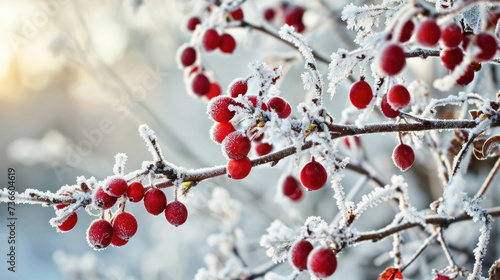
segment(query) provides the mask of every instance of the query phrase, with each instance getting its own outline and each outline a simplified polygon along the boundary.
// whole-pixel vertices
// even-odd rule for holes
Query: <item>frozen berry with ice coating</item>
[[[192,89],[194,93],[200,96],[202,96],[208,94],[210,90],[210,82],[206,75],[203,74],[203,73],[199,73],[193,78],[192,83]]]
[[[256,96],[248,96],[248,99],[251,103],[254,108],[258,107],[257,106],[258,101],[258,97]],[[267,111],[268,109],[268,108],[265,102],[261,101],[261,104],[260,109],[263,111]]]
[[[192,17],[188,20],[187,25],[188,30],[193,31],[195,30],[197,25],[201,23],[201,22],[200,18],[199,18],[195,16],[196,17]]]
[[[442,32],[441,37],[441,41],[445,46],[449,48],[453,48],[459,46],[462,41],[462,30],[460,26],[459,26],[455,23],[451,23],[445,27]]]
[[[133,236],[134,236],[137,231],[138,227],[138,224],[136,219],[131,213],[127,212],[123,212],[119,214],[113,219],[113,231],[115,235],[119,238],[124,240],[128,240]]]
[[[165,212],[165,216],[167,221],[171,224],[177,227],[178,226],[184,224],[187,219],[188,216],[188,212],[186,206],[182,203],[178,201],[174,201],[170,203],[166,206]]]
[[[111,196],[118,197],[122,196],[127,190],[128,186],[127,182],[122,178],[117,176],[113,176],[113,177],[108,178],[104,184],[103,190],[109,195]]]
[[[373,98],[373,94],[372,90],[370,86],[366,81],[362,80],[356,82],[351,86],[349,96],[352,105],[359,109],[361,109],[366,108]]]
[[[399,112],[398,110],[394,110],[388,102],[387,99],[387,94],[385,94],[382,98],[381,104],[380,107],[384,115],[389,118],[395,118],[399,116]]]
[[[203,36],[202,40],[202,44],[206,51],[212,51],[218,48],[220,43],[220,37],[218,33],[215,29],[211,28],[211,29],[206,30]]]
[[[442,50],[440,56],[442,64],[447,68],[447,69],[452,70],[458,65],[462,62],[464,56],[463,52],[460,48],[456,47],[457,48],[446,49]]]
[[[300,174],[300,180],[303,186],[311,190],[317,190],[322,188],[326,184],[327,178],[327,173],[323,165],[316,161],[313,157],[312,160],[302,167]]]
[[[475,47],[479,49],[476,51],[473,50],[474,57],[476,61],[488,61],[492,59],[495,55],[497,51],[498,47],[497,41],[493,35],[487,32],[483,32],[478,34],[474,36],[469,47]]]
[[[87,231],[87,240],[88,244],[96,250],[100,250],[104,249],[110,245],[113,237],[113,228],[111,224],[107,221],[103,219],[93,220]]]
[[[180,60],[181,64],[185,67],[189,67],[189,66],[193,65],[196,60],[196,51],[193,47],[189,47],[189,46],[182,50],[180,56]]]
[[[142,200],[143,199],[145,190],[143,186],[140,182],[132,182],[128,187],[127,192],[127,196],[130,202],[134,202],[136,203]]]
[[[290,250],[290,255],[289,257],[292,264],[300,271],[307,270],[307,263],[308,257],[312,250],[313,250],[313,245],[308,241],[303,239],[293,244]]]
[[[376,58],[376,62],[378,66],[382,71],[385,75],[393,76],[398,74],[402,71],[406,64],[406,55],[401,46],[397,44],[390,44],[382,48],[382,49],[378,54]]]
[[[230,110],[229,107],[231,105],[235,105],[236,103],[231,97],[225,96],[219,96],[214,98],[209,102],[208,107],[208,113],[211,118],[215,121],[223,123],[229,122],[234,116],[235,112]]]
[[[104,192],[103,188],[100,187],[95,190],[93,197],[94,203],[98,208],[105,210],[111,208],[116,202],[118,198],[118,197],[111,196]]]
[[[414,152],[411,146],[404,144],[400,144],[394,149],[392,158],[394,162],[394,163],[400,170],[404,172],[405,171],[413,165],[415,158]]]
[[[391,106],[394,109],[399,110],[407,106],[410,102],[410,94],[406,87],[402,85],[396,85],[391,88],[387,94],[387,101]]]
[[[227,137],[226,136],[232,132],[236,131],[236,130],[232,124],[228,122],[229,123],[215,123],[212,127],[210,131],[211,138],[216,142],[220,144],[222,144],[223,140]]]
[[[239,180],[244,178],[248,176],[251,170],[252,166],[251,160],[247,157],[242,158],[244,159],[238,160],[230,159],[227,164],[226,169],[228,174],[232,179]]]
[[[78,217],[77,213],[74,212],[63,221],[58,227],[59,230],[63,232],[69,231],[74,228],[74,227],[77,223],[78,219]]]
[[[466,71],[461,75],[459,79],[456,80],[457,84],[463,86],[467,85],[473,81],[474,77],[474,72],[473,68],[469,65],[468,64]]]
[[[272,151],[273,147],[274,146],[268,143],[259,143],[255,146],[255,150],[258,156],[263,156],[268,154]]]
[[[222,149],[227,158],[231,159],[240,160],[247,156],[251,148],[251,143],[250,139],[246,136],[244,132],[240,131],[234,131],[226,136],[222,143]]]
[[[233,53],[233,52],[236,47],[236,42],[234,38],[229,34],[225,33],[220,36],[220,40],[219,47],[221,51],[221,52],[229,54]]]
[[[234,81],[230,84],[228,92],[231,97],[235,98],[240,95],[245,95],[248,89],[248,85],[246,80],[240,79]]]
[[[167,199],[164,193],[160,190],[156,188],[151,188],[145,193],[144,198],[144,204],[147,211],[148,212],[153,215],[158,215],[163,212],[165,208],[167,203]]]
[[[326,278],[330,276],[335,272],[337,265],[337,261],[335,253],[329,248],[323,247],[318,247],[310,252],[308,259],[308,268],[309,272],[318,278]]]
[[[439,26],[434,19],[429,19],[421,23],[417,30],[416,36],[417,42],[424,46],[426,46],[430,47],[434,46],[438,43],[441,36],[441,31]]]

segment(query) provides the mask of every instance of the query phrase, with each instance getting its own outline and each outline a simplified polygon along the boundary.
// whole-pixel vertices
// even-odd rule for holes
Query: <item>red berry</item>
[[[229,54],[233,53],[234,49],[235,49],[236,45],[235,39],[229,34],[225,33],[220,36],[220,42],[219,46],[220,50],[224,53],[228,53]]]
[[[286,109],[288,103],[282,98],[277,96],[273,97],[267,102],[267,107],[274,111],[279,115],[284,113]]]
[[[389,118],[396,118],[398,115],[399,117],[399,111],[393,109],[389,103],[387,101],[387,94],[385,94],[382,99],[380,107],[384,115]]]
[[[231,97],[225,96],[219,96],[214,98],[209,102],[208,107],[208,113],[211,118],[215,121],[223,123],[229,122],[234,116],[236,112],[229,110],[229,105],[235,105],[236,103]]]
[[[317,190],[321,188],[326,184],[327,178],[327,173],[324,167],[320,163],[316,162],[314,158],[309,162],[303,166],[300,172],[300,180],[303,186],[311,190]]]
[[[104,249],[110,245],[113,237],[113,227],[108,221],[101,219],[97,220],[94,220],[91,224],[87,231],[87,241],[91,247],[92,247],[96,250],[100,250]]]
[[[272,151],[273,147],[274,146],[268,143],[258,143],[255,148],[255,150],[258,156],[263,156],[268,154]]]
[[[432,47],[430,46],[435,46],[438,42],[441,36],[441,31],[439,26],[436,22],[436,21],[432,19],[429,19],[421,23],[417,30],[416,37],[417,41],[422,45]]]
[[[250,101],[254,108],[258,107],[257,106],[258,101],[258,97],[256,96],[248,96],[248,100]],[[262,111],[267,111],[268,109],[267,105],[262,100],[260,108]]]
[[[214,82],[210,83],[210,89],[208,93],[204,96],[210,100],[217,96],[220,96],[222,91],[220,86],[217,82]]]
[[[216,142],[220,144],[221,144],[228,134],[236,130],[232,124],[230,123],[215,123],[212,127],[210,131],[211,138]]]
[[[290,260],[293,265],[300,271],[307,270],[307,263],[308,257],[310,253],[313,249],[313,246],[309,241],[305,240],[300,240],[297,242],[291,247],[290,252]]]
[[[249,138],[241,131],[234,131],[226,136],[222,143],[222,149],[225,155],[230,159],[241,160],[247,156],[251,148],[251,142]]]
[[[126,181],[122,178],[114,176],[109,178],[108,178],[104,184],[103,190],[109,195],[111,196],[118,197],[122,196],[127,191],[128,185]]]
[[[290,116],[292,109],[290,105],[290,104],[287,103],[286,106],[285,110],[282,114],[278,114],[278,117],[281,118],[288,118]]]
[[[197,25],[201,23],[201,20],[197,17],[191,17],[188,21],[187,26],[188,30],[193,31],[195,30]]]
[[[462,62],[463,58],[464,55],[462,50],[461,49],[457,47],[457,48],[446,49],[442,50],[440,55],[441,61],[445,67],[449,69],[450,70],[452,70],[458,65]]]
[[[362,80],[356,82],[351,86],[349,96],[351,102],[356,108],[361,109],[366,108],[373,98],[373,95],[372,90],[370,86],[366,81]]]
[[[488,61],[492,59],[495,55],[497,51],[498,47],[498,45],[497,41],[494,36],[488,33],[484,32],[483,33],[477,34],[472,40],[472,45],[480,49],[479,50],[475,55],[475,60],[480,61]]]
[[[285,10],[285,23],[291,26],[295,27],[296,31],[300,33],[305,29],[302,19],[305,9],[302,7],[291,7]]]
[[[294,176],[288,175],[283,182],[282,191],[284,195],[290,198],[297,195],[297,193],[302,193],[302,190],[297,180]]]
[[[234,98],[235,98],[240,95],[245,95],[248,89],[248,85],[246,80],[239,79],[232,82],[229,87],[229,95]]]
[[[451,23],[444,29],[443,30],[441,36],[441,40],[443,44],[447,47],[451,48],[456,47],[462,42],[462,30],[460,26],[459,26],[455,23]]]
[[[337,261],[335,253],[331,249],[323,247],[318,247],[310,252],[308,259],[308,268],[311,274],[319,278],[325,278],[331,276],[335,272],[337,265]]]
[[[400,45],[394,44],[390,44],[383,48],[379,53],[377,57],[377,63],[380,68],[386,75],[393,76],[401,72],[405,66],[406,62],[406,55]]]
[[[469,83],[473,81],[474,77],[474,72],[473,68],[469,65],[468,65],[466,70],[464,74],[456,81],[457,83],[458,84],[462,86],[468,85]]]
[[[163,212],[165,208],[167,203],[167,199],[164,193],[160,190],[156,188],[151,188],[145,193],[144,198],[144,204],[147,211],[148,212],[153,215],[158,215]]]
[[[122,212],[115,217],[113,221],[113,230],[115,235],[119,238],[124,240],[128,240],[137,233],[138,226],[136,218],[130,213],[128,212]]]
[[[226,168],[228,173],[232,179],[239,180],[244,178],[247,177],[251,170],[252,166],[251,160],[247,157],[244,157],[244,158],[240,160],[236,160],[232,159],[229,160]]]
[[[196,60],[196,50],[192,47],[187,47],[183,49],[180,55],[180,60],[182,65],[185,67],[191,66]]]
[[[450,277],[448,276],[438,274],[436,278],[433,280],[450,280]]]
[[[165,212],[165,216],[168,222],[173,225],[177,227],[178,226],[184,224],[187,219],[188,215],[188,212],[186,206],[182,203],[178,201],[173,201],[166,206]]]
[[[411,38],[415,26],[412,20],[408,20],[403,26],[400,35],[399,42],[404,43],[402,42],[406,42]]]
[[[118,198],[113,196],[111,196],[104,192],[103,188],[99,187],[95,192],[93,197],[95,205],[99,208],[105,210],[103,209],[108,209],[112,207],[116,202]]]
[[[119,238],[116,234],[114,234],[112,239],[111,244],[112,245],[116,247],[120,247],[128,243],[128,240],[124,240]]]
[[[202,42],[203,47],[208,51],[212,51],[219,47],[220,41],[220,37],[218,33],[215,29],[211,28],[211,29],[206,30],[205,34],[203,35]]]
[[[400,144],[394,149],[392,158],[395,164],[401,171],[405,171],[413,165],[415,158],[414,152],[412,148],[408,145],[404,144]]]
[[[78,220],[78,216],[77,213],[73,213],[63,221],[61,225],[58,226],[58,229],[63,232],[69,231],[74,228]]]
[[[202,73],[198,73],[194,78],[192,81],[192,89],[195,94],[202,96],[208,94],[210,90],[210,82],[208,78]]]
[[[396,85],[391,88],[387,94],[387,101],[393,109],[399,110],[407,106],[410,102],[410,94],[406,87],[402,85]]]
[[[243,12],[241,8],[237,8],[237,9],[231,12],[230,13],[231,16],[233,20],[238,21],[238,20],[242,20],[244,17],[244,16]]]
[[[269,22],[273,20],[276,14],[276,11],[272,8],[268,8],[264,10],[263,15],[264,19]]]
[[[297,202],[301,200],[303,196],[303,192],[302,188],[299,187],[295,193],[287,197],[292,201],[295,202]]]
[[[134,202],[136,203],[142,200],[144,196],[144,192],[145,192],[143,185],[139,182],[134,182],[130,184],[127,190],[127,198],[128,196],[130,202]]]

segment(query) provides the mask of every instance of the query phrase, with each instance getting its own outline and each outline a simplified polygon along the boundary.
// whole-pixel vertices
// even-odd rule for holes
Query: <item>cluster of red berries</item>
[[[336,271],[337,263],[336,254],[330,248],[324,247],[318,247],[314,248],[312,244],[308,241],[303,239],[297,242],[291,247],[290,252],[289,259],[293,266],[300,271],[307,270],[317,278],[325,278],[330,276]]]
[[[263,12],[263,17],[266,21],[271,23],[276,19],[278,23],[280,25],[286,24],[294,27],[297,32],[302,33],[306,28],[303,22],[303,16],[306,10],[304,7],[292,5],[283,1],[280,6],[276,8],[272,7],[266,8]]]

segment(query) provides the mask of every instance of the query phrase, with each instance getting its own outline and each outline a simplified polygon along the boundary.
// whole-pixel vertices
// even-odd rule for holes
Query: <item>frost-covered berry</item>
[[[133,236],[134,236],[137,231],[138,227],[138,224],[136,219],[131,213],[127,212],[123,212],[119,214],[113,219],[113,231],[115,235],[119,238],[124,240],[128,240]]]
[[[300,172],[300,180],[303,186],[311,190],[317,190],[322,188],[326,184],[327,178],[327,173],[325,169],[322,164],[316,162],[313,157],[312,160],[303,166]]]
[[[464,74],[462,74],[460,78],[456,80],[457,84],[463,86],[467,85],[473,81],[474,77],[474,72],[473,68],[469,65],[468,65],[466,70]]]
[[[267,103],[267,107],[271,110],[275,112],[279,115],[284,113],[286,109],[286,105],[288,104],[283,98],[276,96],[274,97],[272,97]]]
[[[445,27],[442,32],[441,37],[441,41],[445,46],[449,48],[453,48],[459,46],[462,41],[462,30],[460,26],[459,26],[455,23],[451,23]]]
[[[259,143],[255,146],[255,150],[258,156],[263,156],[268,154],[272,151],[273,147],[274,146],[268,143]]]
[[[243,12],[241,8],[237,8],[237,9],[231,12],[230,13],[231,16],[233,20],[238,21],[243,19],[244,17],[244,16]]]
[[[216,97],[221,95],[222,90],[220,86],[217,82],[211,82],[210,85],[210,89],[208,93],[204,96],[209,100],[210,100]]]
[[[240,79],[233,81],[229,87],[229,88],[228,92],[231,97],[235,98],[240,95],[245,95],[248,89],[248,85],[246,80]]]
[[[134,202],[136,203],[142,200],[144,196],[144,192],[145,192],[143,185],[139,182],[133,182],[128,186],[127,193],[127,198],[128,196],[130,202]]]
[[[293,201],[297,201],[301,199],[303,194],[302,188],[301,188],[299,183],[295,177],[290,175],[291,176],[287,176],[283,182],[282,191],[283,195],[287,197]]]
[[[212,127],[210,131],[211,138],[216,142],[220,144],[222,144],[223,141],[229,133],[236,131],[236,130],[232,124],[228,122],[229,123],[215,123]]]
[[[227,164],[226,169],[228,174],[232,179],[239,180],[244,178],[248,176],[251,170],[252,166],[251,160],[247,157],[242,158],[244,159],[238,160],[230,159]]]
[[[257,106],[258,101],[258,97],[256,96],[248,96],[248,100],[250,101],[254,108],[258,107]],[[260,109],[263,111],[267,111],[268,109],[268,108],[265,102],[262,101],[261,104]]]
[[[400,35],[399,42],[403,43],[408,41],[411,37],[415,26],[412,20],[408,20],[403,26]]]
[[[203,36],[202,40],[202,44],[206,51],[212,51],[218,48],[220,43],[220,37],[218,33],[215,29],[211,28],[211,29],[206,30]]]
[[[220,40],[219,47],[221,51],[221,52],[229,54],[233,53],[233,52],[236,47],[236,42],[234,38],[229,34],[225,33],[220,36]]]
[[[195,16],[196,17],[192,17],[188,20],[187,25],[188,30],[193,31],[195,30],[197,25],[201,23],[201,22],[200,18],[199,18]]]
[[[382,98],[381,104],[380,107],[384,115],[389,118],[395,118],[400,115],[398,110],[394,110],[388,102],[387,99],[387,94],[385,94]]]
[[[185,48],[182,51],[180,55],[180,59],[181,63],[184,67],[187,67],[193,65],[196,60],[196,50],[192,47],[189,46]]]
[[[410,94],[406,87],[402,85],[396,85],[391,88],[387,94],[387,101],[391,106],[393,108],[397,110],[399,110],[407,106],[410,102]]]
[[[479,49],[477,51],[473,49],[474,58],[478,61],[488,61],[492,59],[495,55],[497,51],[498,47],[498,43],[494,36],[486,32],[477,34],[472,40],[471,43],[472,45],[468,47],[474,47]]]
[[[359,109],[361,109],[366,108],[373,98],[373,94],[372,90],[370,86],[366,81],[362,80],[356,82],[351,86],[349,96],[352,105]]]
[[[99,208],[104,210],[107,209],[111,208],[116,202],[118,198],[113,196],[111,196],[104,192],[103,188],[99,187],[95,192],[93,196],[94,204]]]
[[[63,232],[69,231],[74,228],[74,227],[77,223],[78,219],[78,217],[77,213],[73,213],[65,219],[58,227],[59,230]]]
[[[202,96],[208,94],[210,90],[210,82],[206,75],[203,74],[203,73],[199,73],[193,78],[192,83],[192,89],[194,93],[200,96]]]
[[[309,272],[318,278],[326,278],[330,276],[335,272],[337,265],[337,261],[335,253],[331,249],[323,247],[318,247],[310,252],[308,259],[308,268]]]
[[[128,185],[126,181],[122,178],[121,177],[113,176],[106,180],[103,187],[104,192],[111,196],[118,197],[122,196],[127,191]]]
[[[230,110],[229,107],[231,105],[236,105],[236,103],[231,97],[225,96],[214,97],[208,104],[208,109],[207,113],[214,121],[224,123],[228,122],[235,116],[235,112]]]
[[[116,234],[113,234],[113,239],[112,237],[111,245],[115,246],[116,247],[120,247],[128,243],[128,240],[124,240],[119,238],[119,237],[116,236]]]
[[[412,148],[408,145],[404,144],[400,144],[394,149],[392,158],[394,162],[394,163],[401,171],[405,171],[413,165],[415,158],[414,152]]]
[[[279,114],[278,115],[279,118],[283,118],[284,119],[289,117],[291,113],[292,109],[290,105],[290,104],[287,103],[285,109],[285,111],[283,113]]]
[[[436,45],[438,43],[441,36],[441,31],[439,26],[434,19],[428,19],[420,24],[417,30],[416,36],[417,42],[421,44],[422,45],[431,47]]]
[[[290,250],[290,254],[289,257],[292,264],[300,271],[307,270],[307,260],[310,253],[313,249],[313,246],[309,241],[305,240],[300,240],[294,244],[293,245]]]
[[[103,219],[93,220],[87,231],[87,240],[88,244],[96,250],[100,250],[104,249],[110,245],[113,237],[113,228],[111,224],[107,221]]]
[[[250,139],[246,136],[244,132],[240,131],[234,131],[226,136],[222,143],[222,149],[227,158],[237,160],[241,160],[247,156],[251,148],[251,143]]]
[[[186,206],[182,203],[178,201],[173,201],[166,206],[165,213],[166,220],[171,224],[177,227],[178,226],[184,224],[187,219],[188,215],[188,212]]]
[[[158,215],[163,212],[165,208],[167,203],[167,199],[164,193],[160,190],[156,188],[151,188],[145,193],[144,198],[144,204],[147,211],[148,212],[153,215]]]
[[[452,70],[458,65],[462,62],[463,58],[464,55],[462,50],[461,49],[457,47],[458,48],[454,48],[446,49],[442,50],[440,56],[442,64],[447,68],[447,69]]]
[[[268,8],[264,10],[263,15],[264,19],[269,22],[271,22],[274,18],[276,14],[276,13],[275,9],[271,8]]]
[[[377,65],[381,69],[384,74],[391,76],[397,75],[402,71],[406,64],[406,55],[401,46],[397,44],[389,44],[382,49],[378,54],[376,58]]]

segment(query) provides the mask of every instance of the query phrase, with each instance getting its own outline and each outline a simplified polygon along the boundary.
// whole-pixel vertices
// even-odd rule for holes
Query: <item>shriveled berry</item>
[[[382,98],[382,99],[380,107],[384,115],[389,118],[395,118],[400,115],[398,110],[394,110],[391,106],[387,101],[387,94],[385,94]]]
[[[167,199],[164,193],[160,190],[156,188],[151,188],[145,193],[144,198],[144,204],[147,211],[148,212],[153,215],[158,215],[163,212],[165,208],[167,203]]]
[[[69,231],[74,228],[78,220],[78,216],[77,213],[74,212],[63,221],[61,225],[58,226],[58,229],[63,232]]]
[[[279,114],[278,115],[279,118],[288,118],[290,116],[292,109],[289,103],[287,103],[285,109],[285,111],[283,113]]]
[[[271,8],[268,8],[264,10],[263,15],[264,19],[269,22],[273,20],[276,14],[276,13],[275,9]]]
[[[230,110],[229,107],[231,105],[236,105],[236,103],[231,97],[225,96],[219,96],[214,98],[209,102],[208,107],[208,113],[211,118],[215,121],[223,123],[228,122],[235,116],[235,112]]]
[[[184,67],[187,67],[193,65],[196,60],[196,50],[192,47],[187,47],[183,49],[180,55],[180,59],[181,63]]]
[[[387,101],[391,106],[393,108],[397,110],[399,110],[407,106],[410,102],[410,94],[406,87],[402,85],[396,85],[391,88],[387,94]]]
[[[210,131],[211,138],[216,142],[220,144],[221,144],[228,134],[236,130],[232,124],[228,122],[229,123],[215,123],[212,127]]]
[[[208,94],[210,90],[210,82],[206,75],[203,74],[203,73],[199,73],[193,78],[192,83],[192,89],[195,94],[202,96]]]
[[[488,61],[492,59],[495,55],[497,51],[498,47],[498,45],[497,41],[494,36],[489,33],[484,32],[478,34],[473,38],[471,43],[476,47],[479,49],[479,53],[475,53],[475,60],[480,61]]]
[[[111,196],[118,197],[122,196],[127,190],[128,186],[127,182],[122,178],[120,177],[114,176],[109,178],[108,178],[104,184],[103,190],[109,195]]]
[[[268,154],[272,151],[273,147],[274,146],[268,143],[258,143],[255,148],[255,150],[258,156],[263,156]]]
[[[337,261],[335,253],[331,249],[324,247],[318,247],[310,252],[308,259],[308,268],[311,274],[312,274],[318,278],[325,278],[331,276],[335,272],[337,265]]]
[[[415,158],[414,152],[411,146],[404,144],[400,144],[394,149],[392,158],[395,164],[401,171],[405,171],[413,165]]]
[[[245,95],[248,89],[248,85],[246,80],[240,79],[234,81],[230,84],[228,92],[231,97],[235,98],[240,95]]]
[[[290,250],[290,260],[293,265],[300,271],[307,270],[307,263],[308,257],[312,250],[313,250],[313,245],[308,241],[303,239],[293,244]]]
[[[283,98],[276,96],[274,97],[272,97],[267,103],[267,107],[271,109],[271,110],[275,112],[279,115],[284,113],[286,109],[286,105],[288,104]]]
[[[174,201],[170,203],[166,206],[165,212],[165,216],[168,222],[173,225],[177,227],[178,226],[184,224],[187,219],[188,215],[188,212],[186,206],[182,203],[178,201]]]
[[[134,236],[137,231],[138,227],[138,224],[136,219],[131,213],[127,212],[123,212],[119,214],[113,219],[113,231],[115,235],[119,238],[124,240],[128,240],[133,236]]]
[[[188,21],[187,26],[188,30],[193,31],[195,30],[197,25],[201,23],[201,22],[200,18],[196,17],[191,17]]]
[[[231,16],[233,20],[238,21],[243,19],[244,17],[244,16],[243,12],[241,8],[237,8],[237,9],[231,12],[230,13]]]
[[[251,143],[250,139],[246,136],[244,132],[240,131],[234,131],[226,136],[222,143],[222,149],[227,158],[237,160],[241,160],[247,156],[251,148]]]
[[[113,239],[112,237],[111,245],[115,246],[116,247],[120,247],[128,243],[128,240],[124,240],[119,238],[116,234],[113,234]]]
[[[402,71],[406,64],[406,55],[401,46],[397,44],[389,44],[382,49],[378,54],[376,60],[377,64],[384,74],[391,76],[397,75]]]
[[[464,55],[462,50],[461,49],[457,47],[457,48],[446,49],[442,50],[440,56],[442,64],[447,68],[447,69],[452,70],[458,65],[462,62],[463,58]]]
[[[206,30],[203,36],[202,40],[202,44],[206,51],[212,51],[219,47],[220,41],[220,37],[218,33],[215,29],[211,28],[211,29]]]
[[[312,160],[302,167],[300,174],[300,180],[303,186],[311,190],[317,190],[322,188],[326,184],[327,178],[327,173],[323,165],[315,161],[314,157]]]
[[[220,49],[223,53],[232,54],[236,46],[236,42],[234,38],[229,34],[225,33],[220,36],[220,40],[219,47]]]
[[[436,45],[438,43],[441,36],[441,31],[439,26],[436,22],[436,21],[432,19],[429,19],[421,23],[417,30],[416,36],[417,42],[418,42],[422,45],[431,47]]]
[[[208,93],[204,96],[209,100],[210,100],[217,96],[220,96],[222,92],[222,90],[220,86],[217,82],[211,82],[210,85],[210,89]]]
[[[230,159],[226,167],[228,175],[233,179],[238,180],[242,179],[248,176],[251,170],[252,166],[251,160],[247,157],[242,158],[244,159],[238,160]]]
[[[107,221],[103,219],[93,220],[87,231],[87,241],[91,247],[92,247],[96,250],[100,250],[104,249],[110,245],[113,237],[113,228],[111,224]]]
[[[107,209],[111,208],[116,202],[118,198],[118,197],[111,196],[104,192],[103,188],[100,187],[95,190],[94,196],[93,194],[94,203],[97,207],[104,210]]]
[[[467,85],[474,80],[474,71],[473,69],[469,64],[465,72],[460,78],[456,80],[457,84],[463,86]]]
[[[451,23],[445,27],[442,32],[441,37],[441,41],[445,46],[449,48],[453,48],[459,46],[462,41],[462,30],[460,26],[459,26],[455,23]]]
[[[400,35],[399,42],[404,43],[402,42],[406,42],[411,38],[415,26],[412,20],[408,20],[403,26]]]
[[[361,109],[366,108],[373,98],[373,94],[372,90],[370,86],[366,81],[362,80],[356,82],[351,86],[349,96],[351,102],[356,108]]]

